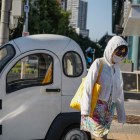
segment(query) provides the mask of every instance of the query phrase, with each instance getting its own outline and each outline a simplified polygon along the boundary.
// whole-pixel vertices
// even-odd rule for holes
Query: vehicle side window
[[[80,76],[83,72],[83,65],[82,60],[79,54],[75,52],[69,52],[65,54],[63,58],[63,70],[65,75],[69,77],[76,77]]]
[[[51,56],[46,54],[33,54],[35,55],[30,55],[23,58],[16,63],[12,68],[7,75],[7,93],[8,93],[24,88],[32,86],[36,86],[46,84],[51,84],[53,81],[53,73],[52,68],[53,64],[53,60]]]
[[[12,45],[8,44],[4,46],[5,47],[0,48],[0,72],[1,72],[4,66],[14,57],[16,52],[15,51],[14,47]]]

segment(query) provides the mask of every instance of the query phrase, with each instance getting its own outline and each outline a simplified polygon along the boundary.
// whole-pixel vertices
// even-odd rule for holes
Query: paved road
[[[128,99],[130,100],[124,102],[125,106],[126,118],[127,122],[124,124],[120,123],[119,124],[117,119],[116,110],[115,113],[114,120],[113,120],[110,131],[112,133],[120,133],[135,134],[139,134],[140,136],[140,100],[132,100]]]

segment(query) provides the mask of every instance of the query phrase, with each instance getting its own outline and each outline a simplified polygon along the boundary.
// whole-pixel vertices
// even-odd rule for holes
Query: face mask
[[[116,55],[112,55],[114,56],[112,58],[113,62],[117,63],[122,61],[122,58]]]

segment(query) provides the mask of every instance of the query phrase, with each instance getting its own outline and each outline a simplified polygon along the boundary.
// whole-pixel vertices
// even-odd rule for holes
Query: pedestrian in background
[[[103,58],[98,59],[95,60],[91,66],[87,75],[87,77],[85,81],[83,94],[81,102],[81,130],[87,131],[94,135],[96,140],[107,140],[107,135],[109,132],[111,123],[113,119],[115,106],[117,111],[118,117],[118,122],[121,123],[125,123],[126,121],[126,117],[124,107],[124,101],[123,82],[122,75],[120,69],[118,65],[118,63],[125,59],[128,53],[128,45],[126,41],[122,38],[119,36],[115,36],[110,39],[110,40],[107,45],[106,49],[105,49]],[[100,91],[99,94],[96,106],[94,110],[93,117],[89,117],[91,109],[91,101],[92,95],[91,95],[94,84],[96,82],[101,64],[101,63],[100,59],[104,60],[103,61],[103,67],[100,76],[99,80],[99,84],[102,86]]]

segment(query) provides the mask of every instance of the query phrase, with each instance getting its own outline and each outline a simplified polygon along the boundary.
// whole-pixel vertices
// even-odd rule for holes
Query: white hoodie
[[[99,93],[98,99],[102,100],[107,102],[109,98],[111,91],[111,87],[113,84],[112,98],[112,102],[116,103],[116,108],[118,116],[118,122],[123,123],[127,122],[126,121],[126,119],[124,107],[124,100],[123,83],[122,74],[121,74],[119,66],[116,64],[112,64],[112,55],[115,49],[119,46],[123,45],[128,46],[127,42],[122,38],[119,36],[115,36],[113,37],[112,37],[107,46],[104,52],[104,56],[105,57],[101,58],[103,61],[103,66],[99,80],[99,83],[102,87],[100,92]],[[96,59],[91,66],[87,75],[87,77],[85,81],[83,95],[81,102],[81,115],[90,115],[91,106],[91,95],[94,84],[96,82],[98,75],[99,70],[101,65],[101,63],[100,59],[97,59]],[[113,70],[113,66],[114,66],[115,72],[114,74]],[[122,61],[124,59],[123,57]]]

